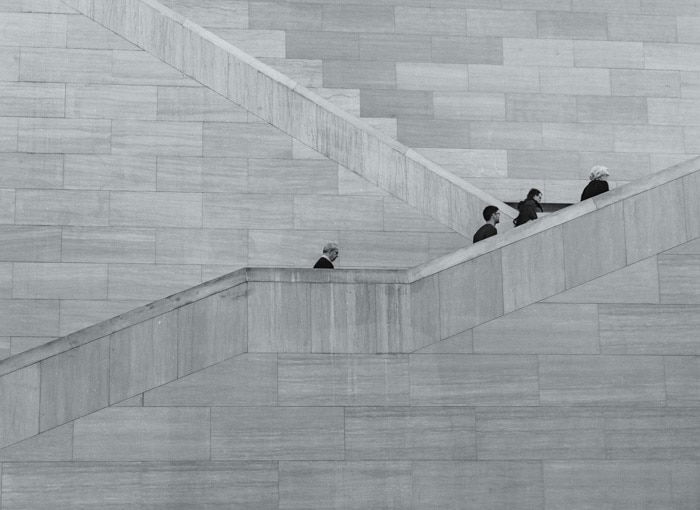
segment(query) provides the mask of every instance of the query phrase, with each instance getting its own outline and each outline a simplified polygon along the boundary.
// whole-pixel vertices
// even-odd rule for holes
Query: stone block
[[[157,88],[152,86],[141,87],[137,86],[111,85],[67,84],[65,93],[66,117],[74,118],[123,119],[156,120]]]
[[[395,19],[395,10],[392,6],[374,5],[346,5],[333,3],[322,6],[322,30],[326,32],[332,31],[343,32],[375,32],[382,33],[393,32],[395,28],[394,17]],[[398,25],[398,18],[399,14],[397,11],[396,16]]]
[[[155,239],[155,231],[150,229],[130,229],[112,228],[108,229],[98,228],[66,227],[62,229],[61,244],[61,259],[65,262],[86,262],[95,264],[123,262],[127,260],[132,263],[155,263],[156,246]]]
[[[32,13],[4,13],[0,19],[0,46],[30,46],[65,48],[66,42],[67,16],[56,14]]]
[[[270,194],[205,193],[203,197],[203,223],[205,228],[263,229],[292,229],[294,224],[294,199],[293,195]]]
[[[507,120],[511,121],[528,122],[575,122],[577,117],[576,106],[576,97],[568,95],[542,94],[528,94],[510,93],[506,95],[506,110]]]
[[[112,55],[112,50],[86,50],[58,48],[23,48],[21,67],[19,65],[19,80],[32,82],[79,83],[109,83],[113,82]],[[129,52],[123,54],[141,54],[141,52]],[[154,58],[149,56],[151,62]]]
[[[204,87],[197,88],[191,87],[157,87],[157,119],[169,121],[208,121],[231,122],[247,122],[247,111],[227,99]]]
[[[598,328],[598,310],[595,304],[554,304],[536,303],[527,307],[498,318],[474,328],[473,332],[474,352],[488,354],[594,354],[600,352]]]
[[[17,81],[19,78],[19,47],[11,48],[13,47],[4,47],[0,49],[0,79],[8,81]]]
[[[282,4],[274,2],[255,2],[249,4],[246,14],[249,19],[248,25],[237,27],[245,29],[249,28],[254,29],[316,31],[324,30],[323,23],[323,9],[318,6],[293,2]],[[216,22],[212,19],[211,24]]]
[[[292,144],[289,136],[270,125],[261,123],[227,123],[205,122],[203,128],[203,156],[208,157],[260,158],[292,159]],[[266,143],[259,143],[264,139]]]
[[[244,266],[247,260],[248,232],[244,230],[178,229],[161,229],[156,232],[156,262],[167,264],[229,264],[235,266]]]
[[[310,285],[297,283],[263,282],[250,282],[247,299],[248,307],[248,352],[311,352],[312,347],[311,304]]]
[[[612,94],[624,96],[661,97],[680,97],[681,93],[681,73],[676,71],[611,69],[611,80]]]
[[[532,236],[502,248],[503,289],[504,293],[504,309],[507,313],[557,293],[564,290],[565,282],[563,235],[560,227],[555,227]]]
[[[111,124],[110,120],[93,119],[23,118],[19,119],[17,137],[17,149],[21,152],[53,153],[98,154],[110,153],[112,145],[112,137]]]
[[[61,260],[61,228],[55,227],[17,226],[13,225],[0,225],[0,260],[5,261],[40,262],[49,262]]]
[[[433,113],[433,95],[430,91],[416,90],[397,90],[365,89],[360,92],[360,110],[362,117],[432,117]]]
[[[449,460],[467,460],[476,458],[475,414],[473,408],[459,407],[362,407],[345,409],[345,447],[347,460],[428,460],[437,458]]]
[[[548,150],[566,150],[577,151],[582,149],[604,151],[612,151],[615,147],[615,136],[616,132],[613,126],[608,124],[566,123],[544,123],[542,126],[543,147]],[[625,129],[629,126],[624,126]]]
[[[431,38],[429,34],[424,35],[383,33],[359,33],[359,59],[367,61],[399,62],[404,60],[407,55],[411,55],[411,62],[431,62]]]
[[[107,299],[107,266],[103,264],[47,263],[15,263],[13,273],[13,299]]]
[[[125,120],[114,120],[112,124],[112,137],[113,153],[118,154],[146,154],[171,156],[175,155],[186,156],[201,156],[203,149],[203,139],[202,124],[193,122],[151,121]]]
[[[117,226],[185,227],[195,228],[202,226],[202,195],[194,194],[167,192],[111,192],[110,197],[110,224]]]
[[[669,356],[664,358],[665,379],[667,395],[667,404],[670,406],[680,406],[687,407],[700,405],[700,374],[700,359],[696,356],[679,356],[673,357]]]
[[[171,312],[121,330],[110,335],[110,403],[116,403],[155,387],[160,386],[177,378],[177,312]]]
[[[9,299],[0,301],[1,306],[0,311],[0,324],[5,335],[16,336],[28,335],[33,336],[54,337],[58,336],[59,314],[59,303],[55,300],[20,300]]]
[[[294,205],[294,228],[305,230],[318,228],[328,230],[336,229],[365,231],[370,230],[382,230],[383,204],[383,197],[362,197],[324,196],[318,195],[312,196],[298,195],[293,197]]]
[[[590,12],[615,13],[637,13],[641,12],[640,1],[636,0],[573,0],[572,5],[572,10],[576,12]]]
[[[156,158],[152,156],[130,156],[66,154],[64,162],[64,188],[71,189],[113,190],[136,191],[155,191],[156,185]]]
[[[536,149],[542,147],[542,125],[538,123],[524,122],[500,122],[477,121],[469,123],[469,126],[471,147],[486,149]]]
[[[698,291],[698,284],[700,280],[700,256],[696,255],[689,255],[677,254],[672,255],[662,254],[658,259],[659,267],[660,302],[672,304],[700,304],[700,294]]]
[[[113,50],[112,56],[110,81],[118,84],[174,86],[199,86],[201,85],[179,71],[145,51],[129,51]]]
[[[0,107],[5,117],[63,117],[65,112],[64,108],[65,100],[65,88],[64,84],[44,83],[18,83],[9,82],[0,84]]]
[[[28,224],[72,226],[107,226],[109,217],[109,193],[104,191],[41,190],[33,190],[17,190],[15,220],[19,224]]]
[[[643,356],[576,356],[539,356],[539,393],[540,403],[548,405],[635,405],[662,406],[666,402],[663,357]]]
[[[468,37],[446,36],[432,36],[431,58],[432,62],[450,64],[462,64],[503,65],[504,61],[504,57],[503,40],[498,37]]]
[[[618,14],[608,16],[607,21],[609,40],[630,41],[664,42],[671,43],[676,42],[679,30],[677,27],[676,18],[671,16],[656,16],[640,15],[629,11],[625,12],[623,11]]]
[[[536,13],[533,11],[510,11],[490,9],[471,9],[467,11],[467,34],[470,36],[491,36],[515,38],[537,38],[537,26]]]
[[[201,283],[201,268],[197,266],[184,265],[144,264],[109,264],[109,284],[108,293],[111,299],[133,299],[151,301],[165,297]]]
[[[344,456],[344,410],[338,407],[240,407],[232,408],[218,407],[212,409],[211,420],[211,456],[213,460],[341,460]]]
[[[387,66],[385,62],[366,61],[354,60],[324,60],[323,65],[323,86],[330,88],[395,89],[397,81],[397,73],[394,66]]]
[[[629,198],[624,201],[625,227],[625,232],[627,247],[627,263],[635,262],[688,241],[685,229],[685,218],[684,211],[678,207],[670,208],[665,215],[659,217],[657,204],[662,203],[683,203],[683,195],[684,191],[680,181],[673,181],[638,195]]]
[[[11,153],[0,153],[0,165],[3,169],[0,179],[0,188],[29,188],[33,189],[42,188],[55,189],[61,187],[64,176],[64,155],[38,154],[10,152]]]
[[[696,99],[648,98],[649,118],[649,123],[653,124],[664,125],[700,126],[700,122],[697,119],[697,115],[700,114],[700,102]]]
[[[38,363],[0,377],[0,406],[3,410],[0,420],[0,446],[2,447],[16,443],[39,432],[40,374]],[[5,457],[0,451],[0,458]]]
[[[248,331],[246,288],[239,286],[208,297],[177,310],[178,376],[183,376],[247,351]]]
[[[411,462],[319,462],[281,461],[279,465],[279,508],[287,510],[355,509],[372,508],[401,509],[411,507]]]
[[[467,11],[463,9],[454,9],[407,7],[397,5],[394,10],[395,24],[395,32],[402,33],[436,35],[457,35],[464,36],[467,32]],[[391,31],[393,27],[386,29],[382,31]]]
[[[468,69],[469,91],[496,92],[527,93],[538,93],[540,89],[539,74],[539,70],[535,67],[529,67],[514,65],[499,66],[495,65],[473,65],[469,64]]]
[[[506,111],[505,104],[505,98],[503,94],[493,94],[466,92],[446,92],[438,91],[434,93],[434,118],[453,119],[500,120],[505,120]]]
[[[499,253],[495,252],[461,264],[439,273],[440,310],[441,338],[446,338],[477,325],[493,319],[503,314],[503,290],[500,269],[501,264]],[[479,289],[479,292],[473,292],[472,289]]]
[[[574,63],[573,41],[566,40],[529,39],[523,38],[507,38],[503,40],[503,64],[506,66],[527,66],[572,67]]]
[[[144,393],[144,406],[168,406],[172,407],[183,406],[271,406],[277,403],[277,354],[250,354],[246,353],[213,365],[169,383],[149,390]]]
[[[652,99],[645,100],[644,98],[630,97],[620,97],[614,96],[610,97],[600,96],[577,96],[576,101],[577,116],[579,122],[589,122],[605,124],[645,124],[652,119],[651,107],[650,106],[649,119],[647,113],[647,101],[652,101]]]
[[[504,405],[536,405],[538,401],[537,357],[533,356],[511,356],[464,354],[411,354],[410,362],[411,405],[489,406]]]
[[[44,431],[98,410],[108,405],[109,382],[109,338],[102,338],[41,361],[40,365],[41,377],[41,391],[42,397],[40,405],[39,430]]]
[[[605,354],[696,355],[700,353],[700,349],[691,331],[699,325],[698,314],[700,307],[683,305],[621,304],[601,308],[600,321],[601,348]]]
[[[646,69],[650,69],[692,71],[700,71],[700,47],[694,44],[649,43],[644,44],[644,60]]]
[[[285,38],[286,50],[286,57],[294,59],[355,59],[359,58],[359,41],[357,33],[350,33],[323,31],[288,31]]]
[[[278,364],[278,404],[284,406],[364,406],[409,405],[409,363],[407,355],[290,354],[280,354]]]
[[[74,461],[167,461],[208,460],[210,455],[210,413],[208,408],[195,408],[111,407],[97,412],[76,421],[74,425]]]
[[[509,460],[564,459],[606,459],[606,447],[604,431],[604,419],[601,412],[596,408],[558,407],[514,407],[510,408],[481,408],[476,411],[476,437],[479,460]]]
[[[588,95],[609,96],[611,93],[610,78],[610,70],[606,69],[584,68],[567,68],[549,67],[551,68],[540,68],[540,82],[541,92],[549,94],[584,95]]]
[[[329,160],[310,161],[306,160],[288,160],[254,159],[249,161],[248,168],[248,191],[252,193],[305,193],[317,195],[322,194],[335,194],[338,190],[338,179],[337,164]]]
[[[157,160],[157,191],[190,192],[241,192],[247,190],[248,163],[247,159],[234,158],[172,157],[160,156]]]
[[[545,39],[553,38],[558,39],[566,39],[603,40],[607,39],[606,15],[598,13],[588,13],[538,10],[537,15],[537,28],[539,37]]]

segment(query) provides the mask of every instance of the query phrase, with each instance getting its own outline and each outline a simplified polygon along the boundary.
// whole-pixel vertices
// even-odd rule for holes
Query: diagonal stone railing
[[[445,225],[470,238],[482,222],[481,212],[486,205],[497,205],[503,214],[502,230],[510,229],[517,210],[432,162],[415,151],[384,135],[356,117],[352,116],[316,94],[154,0],[62,0],[68,5],[221,95],[235,102],[269,123],[340,164]]]
[[[17,442],[245,352],[354,353],[410,353],[491,320],[700,237],[700,157],[472,246],[413,269],[398,271],[374,270],[243,269],[142,307],[0,362],[0,448]]]

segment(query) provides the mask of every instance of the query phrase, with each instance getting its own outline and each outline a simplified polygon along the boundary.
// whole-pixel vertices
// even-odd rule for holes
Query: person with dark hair
[[[588,199],[603,193],[609,191],[609,186],[606,178],[609,176],[609,171],[607,167],[600,165],[596,165],[591,168],[589,176],[590,181],[583,190],[581,197],[581,201]]]
[[[484,239],[497,235],[497,230],[494,226],[500,222],[500,212],[497,207],[490,205],[483,209],[482,215],[487,222],[477,230],[473,237],[473,243],[476,243]]]
[[[320,268],[333,269],[334,265],[333,263],[337,258],[339,254],[339,250],[337,244],[330,242],[323,247],[323,255],[318,259],[313,268]]]
[[[533,188],[529,190],[529,191],[525,200],[520,202],[518,206],[519,215],[513,220],[514,225],[518,226],[528,222],[529,221],[537,219],[537,209],[542,212],[543,210],[541,204],[542,196],[542,192],[537,189]]]

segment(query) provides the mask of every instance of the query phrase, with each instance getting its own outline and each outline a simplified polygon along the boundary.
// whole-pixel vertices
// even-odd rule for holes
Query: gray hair
[[[596,165],[591,168],[589,176],[589,180],[597,180],[609,176],[609,172],[607,167],[600,165]]]
[[[324,245],[323,249],[323,253],[325,254],[329,253],[334,250],[338,251],[338,247],[336,243],[332,242],[329,242]]]

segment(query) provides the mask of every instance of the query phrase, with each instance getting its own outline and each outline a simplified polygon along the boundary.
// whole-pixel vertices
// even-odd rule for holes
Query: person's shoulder
[[[335,267],[334,266],[330,260],[329,260],[325,257],[320,257],[314,265],[313,268],[327,268],[332,269]]]

